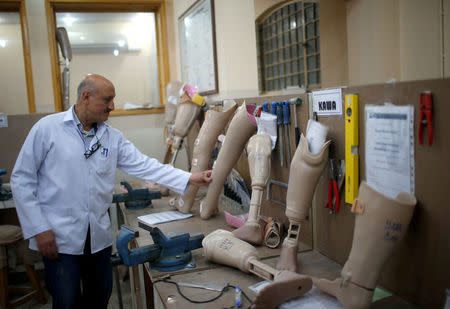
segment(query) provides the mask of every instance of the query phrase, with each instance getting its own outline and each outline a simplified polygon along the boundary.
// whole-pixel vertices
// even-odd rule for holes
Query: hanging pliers
[[[329,184],[328,197],[328,201],[325,207],[329,209],[331,213],[338,213],[340,209],[340,203],[339,188],[338,183],[340,171],[340,164],[341,166],[340,160],[336,158],[332,154],[332,150],[330,146],[329,172]]]

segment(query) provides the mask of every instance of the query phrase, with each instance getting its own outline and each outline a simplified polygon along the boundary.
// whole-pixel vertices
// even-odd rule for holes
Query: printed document
[[[162,223],[167,222],[185,219],[193,216],[193,214],[185,214],[178,211],[165,211],[167,212],[153,213],[137,217],[138,221],[146,225],[154,225]]]
[[[367,183],[376,190],[395,200],[398,193],[403,192],[414,194],[414,130],[413,126],[414,116],[414,110],[413,106],[395,106],[390,104],[385,106],[371,105],[366,105],[365,109],[366,131],[366,143],[365,147],[366,157],[366,167]]]

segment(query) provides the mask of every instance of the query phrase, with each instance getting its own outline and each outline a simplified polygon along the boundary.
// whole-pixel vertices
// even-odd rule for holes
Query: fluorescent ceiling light
[[[62,18],[65,24],[70,27],[77,19],[72,17],[68,15],[69,16],[67,16],[63,18]]]
[[[125,41],[123,40],[119,40],[117,43],[119,47],[124,47],[125,45]]]
[[[7,40],[0,39],[0,48],[5,48],[7,43]]]
[[[119,50],[118,49],[114,49],[113,53],[115,55],[113,56],[118,56],[119,54]]]

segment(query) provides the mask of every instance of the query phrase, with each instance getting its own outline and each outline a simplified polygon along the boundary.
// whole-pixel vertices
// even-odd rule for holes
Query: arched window
[[[319,88],[321,83],[320,62],[319,14],[319,4],[314,2],[293,1],[276,8],[263,16],[257,21],[258,36],[258,63],[260,90],[266,92],[281,90],[293,86],[298,86],[306,89]]]

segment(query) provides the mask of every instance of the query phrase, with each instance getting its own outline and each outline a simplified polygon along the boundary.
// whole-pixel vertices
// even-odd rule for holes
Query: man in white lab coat
[[[83,306],[93,308],[106,308],[112,289],[112,269],[110,261],[112,241],[111,225],[108,210],[111,204],[114,189],[116,168],[135,176],[156,182],[172,190],[183,194],[189,184],[198,186],[207,185],[211,180],[211,171],[192,174],[161,163],[144,155],[117,130],[105,123],[114,107],[115,88],[109,80],[99,75],[88,75],[79,85],[77,93],[77,103],[67,111],[46,116],[36,123],[30,131],[22,148],[11,176],[11,184],[15,203],[25,239],[30,239],[30,247],[42,253],[45,267],[47,287],[52,295],[53,308],[78,308]]]

